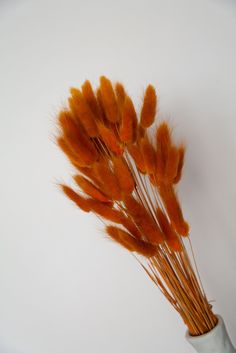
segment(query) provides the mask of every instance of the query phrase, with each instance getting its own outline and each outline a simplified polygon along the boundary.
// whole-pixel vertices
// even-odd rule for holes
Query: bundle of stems
[[[175,188],[181,178],[184,161],[185,149],[184,144],[176,145],[173,141],[172,132],[167,122],[161,121],[153,127],[157,112],[158,101],[155,89],[149,84],[144,94],[141,112],[137,114],[132,101],[121,83],[112,84],[110,80],[102,75],[99,87],[94,91],[89,81],[85,81],[81,89],[71,88],[67,108],[59,113],[57,118],[58,128],[57,143],[75,168],[74,187],[60,185],[64,193],[81,209],[86,212],[93,212],[104,222],[106,234],[134,255],[148,275],[183,319],[191,335],[200,335],[209,331],[217,324],[217,318],[214,314],[204,292],[196,265],[189,236],[189,226],[184,218]],[[187,250],[186,241],[190,243],[190,255]]]

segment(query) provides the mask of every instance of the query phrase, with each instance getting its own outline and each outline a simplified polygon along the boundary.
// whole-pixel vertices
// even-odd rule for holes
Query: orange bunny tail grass
[[[144,238],[140,229],[136,226],[134,221],[133,221],[131,217],[124,217],[120,223],[126,228],[126,230],[136,238],[138,239],[142,239]]]
[[[177,233],[178,233],[183,236],[188,236],[189,232],[189,227],[186,221],[184,220],[181,208],[175,192],[172,186],[161,185],[159,189],[160,195],[166,208],[169,217]]]
[[[178,163],[177,172],[173,182],[176,184],[177,183],[180,181],[182,175],[182,171],[184,163],[185,149],[185,148],[183,145],[179,148],[178,153],[179,154]]]
[[[156,114],[157,98],[156,94],[155,89],[152,85],[149,85],[146,90],[143,103],[141,114],[141,125],[143,128],[147,128],[153,124],[155,117]]]
[[[100,83],[101,97],[107,118],[110,122],[115,123],[119,121],[119,113],[118,106],[113,88],[111,82],[106,77],[102,76],[100,79]]]
[[[131,156],[133,159],[139,171],[144,174],[146,173],[146,169],[145,162],[143,158],[142,154],[138,146],[136,145],[129,145],[128,147],[128,151]]]
[[[92,211],[88,204],[87,199],[84,198],[77,193],[71,188],[65,185],[60,185],[62,190],[68,198],[72,200],[80,209],[86,212]]]
[[[114,132],[114,131],[108,128],[104,125],[100,123],[98,126],[99,128],[100,135],[103,141],[109,150],[116,154],[117,155],[122,155],[123,151],[123,149],[119,142],[119,141]]]
[[[121,223],[123,219],[124,216],[122,212],[115,209],[110,205],[105,204],[96,200],[90,199],[89,198],[88,203],[90,208],[93,212],[107,220],[116,223]]]
[[[109,166],[110,165],[106,162],[102,161],[103,162],[97,163],[94,166],[94,170],[95,174],[99,181],[101,190],[106,194],[110,196],[112,199],[117,200],[121,200],[122,198],[122,191],[119,185],[117,178]]]
[[[165,180],[165,176],[166,166],[169,154],[169,150],[170,150],[172,144],[171,139],[171,134],[170,129],[167,123],[166,122],[162,122],[158,127],[156,131],[156,139],[157,151],[156,158],[157,176],[160,181],[164,181]]]
[[[87,79],[82,86],[82,90],[83,96],[90,108],[94,115],[95,119],[99,119],[100,117],[100,112],[98,103],[95,95],[91,85],[89,81]]]
[[[156,170],[156,152],[150,141],[148,139],[146,135],[145,137],[141,139],[140,143],[140,147],[144,161],[145,166],[145,170],[150,174],[155,174]]]
[[[126,143],[130,143],[135,141],[137,136],[137,117],[133,104],[132,100],[127,96],[125,100],[123,105],[122,116],[122,122],[119,133],[120,139],[122,141]]]
[[[211,330],[217,324],[217,318],[214,314],[203,289],[197,268],[189,234],[189,225],[185,220],[175,187],[182,177],[185,153],[185,145],[176,146],[172,138],[172,130],[166,121],[157,124],[153,135],[153,128],[149,129],[155,120],[158,101],[154,87],[150,84],[145,91],[140,117],[136,112],[133,101],[121,83],[112,84],[108,78],[101,76],[99,86],[94,88],[87,79],[80,88],[72,88],[67,107],[57,115],[58,134],[55,140],[75,169],[74,188],[62,184],[61,189],[70,200],[83,211],[93,213],[104,223],[107,236],[129,251],[164,295],[186,324],[191,335],[201,335]],[[185,245],[188,240],[189,247]]]
[[[179,156],[179,151],[175,146],[171,146],[169,150],[168,157],[166,162],[165,171],[165,178],[164,176],[165,183],[169,184],[173,183],[177,176],[179,167],[179,160],[180,154]]]
[[[66,111],[62,111],[59,115],[58,119],[63,135],[62,135],[67,144],[73,153],[78,156],[78,157],[85,165],[89,165],[94,163],[98,156],[97,152],[94,145],[90,141],[88,136],[83,132],[79,126],[77,126],[70,113]]]
[[[182,246],[180,241],[177,235],[173,229],[172,228],[167,218],[160,208],[158,208],[157,211],[157,216],[158,222],[162,231],[165,236],[167,242],[170,247],[175,251],[182,251]]]
[[[86,163],[81,160],[78,155],[75,154],[66,141],[63,137],[60,137],[56,139],[56,142],[60,148],[67,156],[71,163],[77,168],[83,167],[86,166]]]
[[[131,172],[127,164],[123,158],[119,158],[115,157],[113,159],[113,164],[114,172],[118,181],[118,183],[120,187],[123,192],[129,194],[133,191],[135,186],[135,182]]]
[[[80,175],[76,175],[75,177],[74,175],[74,180],[75,180],[77,184],[85,193],[93,198],[102,202],[109,203],[111,202],[109,198],[108,198],[96,187],[89,181],[87,179]]]
[[[125,89],[124,88],[122,84],[118,82],[119,83],[116,83],[115,87],[115,91],[117,99],[117,103],[120,110],[121,111],[123,110],[123,106],[125,101],[126,95]]]
[[[96,124],[96,118],[90,107],[87,103],[82,94],[80,91],[74,88],[71,88],[71,93],[72,97],[69,100],[70,107],[76,118],[83,126],[85,130],[90,137],[94,137],[98,135],[98,130]]]
[[[115,241],[117,242],[128,250],[128,251],[135,252],[141,255],[149,258],[155,255],[157,251],[156,247],[148,243],[138,239],[136,239],[130,235],[130,234],[123,230],[117,227],[111,226],[107,226],[106,229],[107,234]]]
[[[162,243],[164,239],[164,236],[159,227],[154,221],[145,208],[137,201],[131,196],[126,196],[124,201],[127,211],[128,214],[130,214],[136,224],[142,231],[148,241],[154,245],[156,245]]]

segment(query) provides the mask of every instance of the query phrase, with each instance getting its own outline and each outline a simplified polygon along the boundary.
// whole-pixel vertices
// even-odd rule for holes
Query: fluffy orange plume
[[[119,132],[120,140],[126,143],[134,142],[137,136],[137,117],[133,103],[131,99],[127,96],[124,103],[122,113],[122,121]]]
[[[129,217],[124,217],[120,223],[126,228],[126,230],[136,238],[138,239],[142,239],[143,237],[141,232],[135,224],[133,220]]]
[[[71,115],[68,111],[62,111],[59,115],[58,120],[61,128],[64,134],[64,139],[74,154],[78,155],[80,160],[81,160],[86,164],[91,164],[97,159],[98,155],[96,150],[94,146],[90,141],[88,137],[77,124],[76,124]]]
[[[145,128],[149,128],[147,127],[151,126],[154,121],[156,113],[157,99],[155,89],[152,85],[148,85],[148,86],[145,92],[143,104],[141,112],[141,118],[140,122],[142,127]]]
[[[56,141],[58,145],[61,149],[67,156],[71,163],[77,168],[82,167],[86,165],[81,159],[80,161],[78,154],[76,155],[73,151],[69,146],[68,144],[63,137],[58,137],[56,140]]]
[[[145,127],[144,129],[139,123],[137,130],[137,140],[140,141],[141,139],[145,137],[147,131]]]
[[[106,115],[105,110],[102,99],[101,90],[99,87],[96,91],[96,96],[98,104],[98,106],[100,114],[101,117],[103,122],[107,121],[106,120]]]
[[[81,175],[77,175],[73,177],[79,187],[87,194],[93,198],[102,202],[106,202],[110,203],[110,200],[94,185],[88,180],[82,176]]]
[[[81,167],[78,167],[78,170],[91,181],[98,186],[99,184],[99,180],[96,176],[94,172],[94,171],[93,167],[86,167],[88,166],[84,167],[85,166]]]
[[[171,146],[169,150],[168,157],[166,162],[165,171],[165,183],[172,183],[176,176],[178,171],[179,161],[179,151],[175,146]]]
[[[131,252],[137,252],[137,253],[146,257],[151,257],[155,255],[157,251],[156,247],[148,243],[141,240],[136,239],[130,235],[130,234],[123,230],[117,227],[111,226],[107,226],[106,229],[107,234],[114,240]]]
[[[184,220],[181,208],[176,194],[172,185],[167,185],[161,184],[159,188],[159,192],[166,209],[169,217],[177,233],[183,236],[188,236],[189,232],[189,228],[188,223]]]
[[[143,137],[140,142],[140,147],[144,161],[145,165],[145,170],[150,174],[155,174],[156,170],[156,152],[153,146],[150,141],[149,141],[147,136]]]
[[[122,84],[118,82],[115,85],[115,90],[117,101],[118,106],[120,110],[121,111],[122,111],[124,102],[125,102],[126,93],[124,88]]]
[[[184,146],[180,146],[179,151],[178,149],[179,155],[179,161],[177,171],[177,173],[174,179],[174,182],[175,184],[179,182],[181,178],[182,174],[183,165],[184,165],[185,148]]]
[[[145,163],[141,152],[138,146],[132,144],[127,146],[128,150],[129,153],[135,162],[136,165],[140,172],[144,174],[146,173]]]
[[[128,193],[132,193],[133,190],[135,186],[135,182],[132,175],[130,170],[124,158],[113,157],[113,169],[115,174],[118,181],[118,183],[122,191]]]
[[[156,159],[157,171],[156,169],[158,179],[162,182],[165,178],[165,170],[171,144],[171,133],[168,125],[165,121],[157,127],[156,134],[157,153],[156,155],[157,161]]]
[[[100,136],[109,150],[110,150],[117,155],[122,155],[123,151],[123,148],[119,142],[118,138],[117,137],[112,129],[107,127],[101,123],[98,124],[98,125]]]
[[[92,211],[109,221],[116,223],[121,223],[124,216],[122,212],[115,209],[110,206],[112,205],[108,205],[97,200],[91,199],[90,200],[89,198],[88,203]]]
[[[99,181],[101,190],[107,195],[109,195],[112,199],[116,200],[120,200],[122,199],[122,195],[121,190],[116,177],[106,161],[100,161],[99,163],[95,163],[94,168],[94,170],[95,174]]]
[[[156,214],[157,215],[157,219],[161,229],[164,234],[168,245],[175,251],[180,251],[182,250],[182,246],[180,241],[177,235],[173,229],[172,229],[171,225],[168,220],[166,216],[158,206],[158,208]]]
[[[119,112],[117,103],[114,91],[111,83],[110,80],[103,76],[100,79],[100,84],[101,96],[106,115],[106,117],[110,122],[115,123],[119,121]]]
[[[86,212],[92,211],[88,203],[88,200],[84,198],[77,193],[71,188],[65,185],[60,185],[63,191],[69,199],[70,199],[81,209]]]
[[[69,100],[69,104],[72,111],[75,117],[83,126],[86,132],[90,137],[94,137],[98,136],[98,130],[96,124],[96,117],[90,108],[80,91],[72,87],[70,91],[72,96]]]
[[[155,245],[161,243],[164,239],[164,237],[158,225],[158,224],[155,223],[153,219],[144,207],[143,205],[142,205],[136,200],[131,196],[126,195],[124,201],[126,207],[127,213],[131,215],[139,229],[141,229],[144,235],[147,239],[151,243]]]
[[[95,118],[99,118],[100,112],[97,100],[93,90],[91,84],[87,79],[83,84],[82,87],[82,91],[84,98],[89,106],[94,115]]]

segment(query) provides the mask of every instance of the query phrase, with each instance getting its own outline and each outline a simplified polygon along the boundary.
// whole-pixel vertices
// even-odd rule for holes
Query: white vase
[[[236,353],[236,351],[232,344],[227,332],[223,319],[218,315],[218,322],[216,326],[209,332],[205,334],[198,336],[191,336],[187,331],[186,335],[186,339],[194,348],[198,353]]]

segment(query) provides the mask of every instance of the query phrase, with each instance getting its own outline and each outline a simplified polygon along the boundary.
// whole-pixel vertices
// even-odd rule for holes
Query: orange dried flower
[[[157,171],[157,176],[160,181],[163,181],[165,178],[165,170],[170,148],[172,143],[171,142],[171,136],[170,129],[166,122],[162,122],[157,128],[156,133],[157,155],[156,153],[157,158],[156,162],[157,168],[156,173]]]
[[[100,183],[100,187],[103,192],[108,195],[113,199],[116,200],[120,200],[122,199],[122,195],[120,187],[117,179],[115,175],[109,166],[107,162],[103,161],[99,162],[94,165],[94,172]]]
[[[130,234],[123,230],[117,227],[111,226],[107,226],[106,229],[107,234],[114,240],[131,252],[136,252],[146,257],[151,257],[155,255],[157,250],[156,251],[156,247],[148,243],[138,239],[136,239],[130,235]]]
[[[90,164],[94,163],[98,156],[96,150],[94,146],[90,141],[88,137],[82,130],[75,122],[72,117],[70,113],[66,111],[62,111],[59,115],[58,120],[61,128],[63,132],[63,137],[66,142],[75,155],[78,155],[79,159],[85,164]]]
[[[119,142],[118,138],[117,137],[112,129],[107,127],[101,123],[98,124],[99,132],[101,137],[108,149],[117,155],[122,155],[123,151],[123,148]]]
[[[153,146],[150,141],[149,141],[147,136],[143,137],[140,142],[140,147],[144,162],[145,166],[145,170],[150,174],[155,174],[156,170],[156,152]]]
[[[159,188],[160,195],[162,199],[166,209],[169,217],[177,233],[183,236],[188,236],[189,232],[189,227],[186,221],[184,220],[181,208],[175,192],[172,185],[167,185],[161,184]]]
[[[158,206],[157,213],[157,219],[160,226],[168,244],[174,251],[180,251],[182,250],[182,246],[177,234],[175,232],[172,228],[166,216]]]
[[[94,118],[97,119],[100,117],[100,112],[98,103],[95,95],[91,85],[89,81],[87,79],[82,86],[82,90],[83,96],[90,108],[94,115]]]
[[[169,150],[168,157],[166,162],[165,171],[165,179],[164,177],[165,183],[170,184],[174,181],[176,177],[178,172],[179,162],[179,151],[175,146],[171,146]]]
[[[95,115],[88,104],[80,91],[74,88],[71,88],[71,94],[72,96],[73,97],[69,98],[69,103],[70,107],[76,118],[83,126],[86,132],[90,137],[94,137],[98,136],[98,130],[97,128]]]
[[[149,85],[146,90],[145,92],[143,104],[141,114],[141,122],[140,120],[141,125],[143,128],[147,128],[152,125],[152,124],[154,121],[156,113],[157,99],[155,88],[151,85]]]
[[[58,119],[60,129],[57,141],[59,146],[79,172],[73,179],[87,197],[82,196],[67,185],[61,185],[62,190],[78,207],[87,212],[91,211],[104,220],[105,224],[116,223],[118,227],[111,225],[106,226],[107,234],[114,240],[130,251],[143,256],[139,262],[151,279],[160,289],[172,305],[180,314],[187,325],[191,335],[199,335],[211,330],[217,322],[217,318],[213,313],[190,262],[184,242],[180,236],[187,236],[189,232],[189,227],[183,216],[181,208],[174,187],[181,177],[184,162],[185,146],[176,147],[173,143],[170,129],[167,122],[162,122],[156,129],[156,145],[152,145],[149,127],[154,123],[157,106],[157,99],[155,89],[150,84],[146,90],[139,122],[132,102],[121,83],[116,83],[114,90],[110,81],[104,75],[100,80],[100,86],[96,91],[96,96],[89,81],[85,81],[80,90],[72,89],[72,96],[69,100],[70,108],[60,113]]]
[[[135,225],[135,223],[130,216],[128,217],[124,217],[120,223],[127,229],[129,233],[133,236],[138,239],[143,239],[142,233],[139,228]]]
[[[133,159],[137,167],[141,173],[145,174],[146,172],[146,168],[144,160],[141,152],[138,146],[131,144],[133,145],[128,145],[127,148],[129,153]]]
[[[133,190],[135,186],[135,182],[132,175],[130,170],[127,164],[123,158],[114,157],[113,160],[113,166],[114,172],[118,181],[118,183],[121,189],[124,193],[128,193],[128,194],[132,193]]]
[[[115,90],[117,101],[118,106],[120,110],[120,112],[122,111],[126,96],[126,93],[124,88],[122,84],[118,82],[118,83],[115,84]]]
[[[175,184],[179,182],[181,178],[182,174],[183,165],[184,165],[185,148],[184,146],[180,146],[179,151],[178,149],[179,156],[179,160],[178,164],[177,173],[174,179],[174,182]]]
[[[61,185],[61,187],[63,191],[66,195],[69,198],[81,209],[86,212],[92,211],[88,204],[87,199],[84,198],[77,193],[71,188],[65,185]]]
[[[63,137],[60,137],[56,139],[58,145],[61,149],[67,156],[71,163],[77,168],[85,166],[86,164],[80,159],[79,158],[78,154],[76,155],[70,147],[66,141]]]
[[[137,117],[133,104],[132,100],[127,96],[124,103],[122,113],[122,121],[119,132],[120,140],[126,143],[134,142],[136,140],[137,132]]]
[[[106,117],[110,122],[114,123],[118,122],[120,118],[119,116],[119,112],[115,94],[111,83],[106,77],[102,76],[100,79],[100,87],[101,97],[106,115]]]
[[[109,221],[116,223],[121,223],[123,218],[123,213],[113,208],[112,205],[108,205],[97,200],[92,199],[88,199],[88,204],[91,210],[102,217]]]
[[[163,235],[158,225],[154,221],[145,208],[136,200],[131,196],[126,195],[125,198],[124,202],[128,213],[131,215],[139,229],[141,229],[144,235],[149,242],[155,245],[156,245],[162,242],[164,239]]]
[[[87,179],[80,175],[77,175],[73,177],[79,187],[87,194],[93,198],[102,202],[106,202],[110,203],[110,200],[94,185],[88,180]]]
[[[148,85],[145,94],[139,122],[132,102],[121,83],[116,83],[114,90],[110,81],[104,75],[100,80],[100,86],[96,91],[96,96],[89,81],[85,81],[80,90],[71,89],[72,96],[69,100],[69,108],[59,114],[58,121],[60,127],[57,142],[59,146],[79,172],[73,179],[87,197],[82,196],[67,185],[61,185],[62,190],[78,207],[87,212],[91,211],[104,219],[105,224],[116,223],[120,227],[107,226],[106,230],[109,236],[128,250],[144,257],[139,262],[153,281],[161,290],[169,301],[180,314],[192,335],[199,335],[212,329],[217,322],[190,262],[184,242],[180,236],[187,236],[189,232],[189,227],[183,216],[174,186],[181,178],[184,161],[185,146],[176,147],[173,143],[170,129],[167,122],[162,122],[156,129],[156,143],[153,147],[149,128],[155,120],[157,105],[157,99],[154,86]]]

